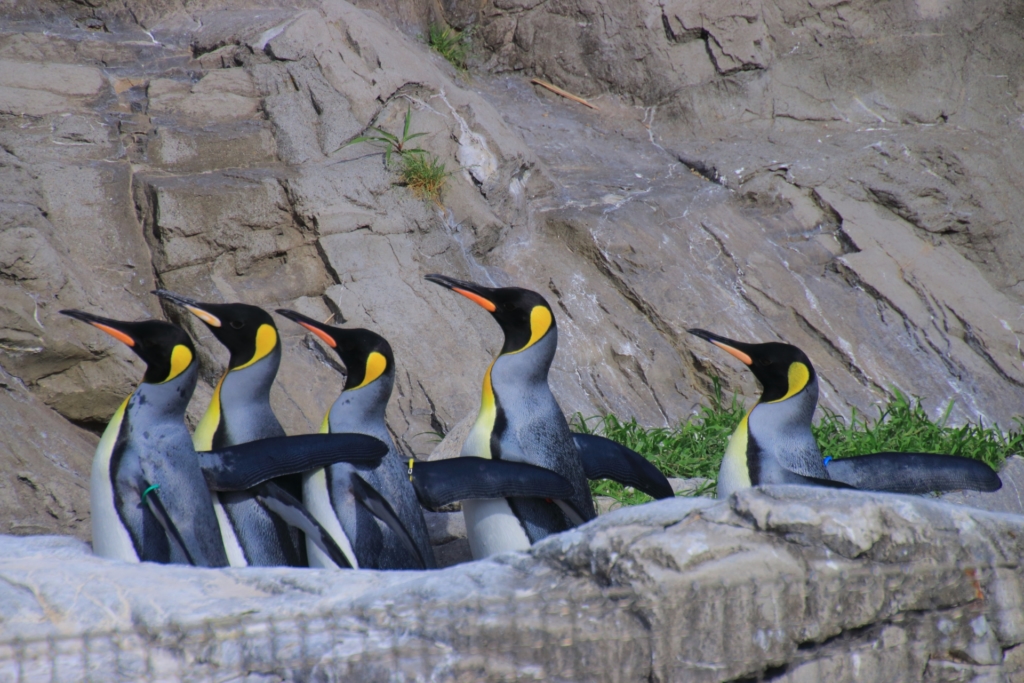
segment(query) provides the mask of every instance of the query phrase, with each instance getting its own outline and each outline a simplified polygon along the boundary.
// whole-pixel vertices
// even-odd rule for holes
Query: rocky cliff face
[[[822,376],[822,402],[834,410],[868,409],[894,387],[925,397],[930,408],[956,398],[955,418],[982,417],[1008,425],[1024,400],[1024,371],[1019,346],[1021,237],[1024,53],[1019,2],[896,1],[851,3],[521,2],[365,3],[379,14],[336,0],[289,3],[208,0],[192,3],[130,0],[116,3],[14,2],[0,19],[0,334],[4,436],[0,443],[0,532],[88,533],[87,476],[96,433],[142,374],[130,351],[56,312],[71,306],[122,318],[166,315],[188,327],[199,342],[205,369],[191,414],[202,412],[227,356],[202,326],[161,307],[149,291],[158,285],[204,300],[294,307],[308,314],[377,330],[391,340],[400,368],[388,419],[405,451],[421,454],[476,405],[480,377],[501,342],[497,326],[478,308],[422,280],[429,271],[539,290],[556,306],[561,343],[551,380],[564,409],[590,415],[609,410],[654,425],[683,419],[706,395],[711,372],[748,398],[757,392],[749,375],[684,334],[693,325],[749,340],[785,339],[806,349]],[[342,367],[312,339],[281,319],[287,352],[272,400],[289,432],[312,431],[340,389]],[[439,207],[401,188],[373,145],[344,145],[372,125],[396,132],[410,109],[419,141],[453,171]],[[464,77],[410,35],[432,18],[475,27],[478,67]],[[538,75],[593,99],[599,110],[586,109],[531,86],[523,75]]]

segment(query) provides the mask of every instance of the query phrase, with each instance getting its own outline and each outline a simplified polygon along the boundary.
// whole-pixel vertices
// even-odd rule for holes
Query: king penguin
[[[261,307],[238,303],[220,304],[203,303],[166,290],[155,290],[158,296],[184,308],[200,319],[230,352],[228,368],[217,384],[210,405],[197,426],[193,438],[196,451],[206,451],[286,434],[270,406],[270,391],[280,364],[282,352],[280,340],[273,318]],[[305,541],[299,531],[268,511],[248,492],[220,494],[215,504],[231,566],[308,566]],[[301,499],[301,476],[280,478],[277,483],[296,499]]]
[[[118,408],[99,442],[92,466],[90,492],[93,550],[99,556],[132,562],[147,561],[217,567],[228,566],[211,497],[183,417],[197,381],[198,367],[194,344],[182,328],[160,321],[123,322],[72,310],[60,312],[94,326],[130,347],[148,365],[141,384]]]
[[[730,438],[720,469],[718,481],[718,498],[725,498],[738,489],[763,484],[810,484],[830,480],[810,427],[818,396],[817,378],[811,362],[801,350],[791,345],[775,342],[752,344],[737,342],[700,329],[691,329],[689,332],[716,345],[748,366],[763,387],[762,395],[744,417]]]
[[[351,542],[360,567],[380,569],[407,569],[432,568],[436,566],[424,516],[400,453],[394,443],[385,422],[385,412],[395,381],[395,363],[391,345],[381,336],[367,329],[349,329],[330,326],[291,310],[277,309],[278,313],[296,322],[337,352],[347,371],[343,391],[324,417],[321,433],[345,432],[367,434],[385,442],[389,449],[380,466],[372,470],[363,470],[358,474],[388,501],[408,534],[397,533],[393,525],[381,524],[350,495],[353,466],[341,464],[307,474],[303,479],[303,497],[309,509],[326,528],[338,522]],[[324,567],[324,559],[318,548],[309,547],[310,565]],[[408,548],[410,539],[418,552],[411,554]]]
[[[252,491],[258,501],[301,530],[339,566],[352,566],[332,536],[292,496],[269,480],[327,466],[343,461],[375,468],[388,450],[383,442],[366,435],[310,435],[264,439],[237,446],[201,453],[195,450],[183,417],[195,386],[198,366],[192,341],[179,327],[160,321],[122,322],[68,309],[62,313],[91,324],[131,347],[148,365],[142,384],[116,411],[97,447],[90,479],[94,551],[99,555],[123,560],[183,563],[204,566],[227,566],[228,560],[210,492]]]
[[[877,453],[839,459],[823,458],[810,427],[818,398],[817,375],[808,357],[798,347],[778,342],[754,344],[738,342],[701,329],[689,329],[690,333],[714,344],[748,366],[762,386],[762,394],[731,436],[719,471],[718,498],[725,498],[738,489],[765,484],[809,484],[887,492],[921,493],[969,488],[992,492],[1002,486],[998,475],[983,462],[958,456],[918,453]]]
[[[565,503],[534,498],[503,498],[464,500],[463,507],[469,540],[474,559],[509,550],[522,550],[550,534],[562,531],[596,516],[585,470],[568,424],[549,387],[547,375],[557,347],[557,329],[552,311],[545,299],[535,292],[519,288],[491,288],[441,275],[427,275],[426,279],[462,295],[489,311],[504,332],[504,343],[500,353],[487,370],[483,382],[480,413],[462,448],[462,455],[526,463],[549,469],[564,477],[571,485],[574,493]]]

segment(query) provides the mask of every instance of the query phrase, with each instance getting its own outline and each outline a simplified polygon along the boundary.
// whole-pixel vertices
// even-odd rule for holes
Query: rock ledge
[[[430,573],[277,569],[216,570],[119,563],[92,557],[83,543],[66,537],[0,537],[0,680],[143,680],[484,681],[525,680],[588,681],[979,681],[1020,680],[1024,668],[1024,575],[1018,559],[1024,554],[1024,518],[923,499],[793,487],[776,487],[744,491],[725,501],[678,499],[613,512],[576,530],[550,538],[527,553],[511,554]]]

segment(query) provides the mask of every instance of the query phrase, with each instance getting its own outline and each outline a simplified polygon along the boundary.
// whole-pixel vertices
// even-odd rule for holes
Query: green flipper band
[[[413,481],[413,468],[415,460],[414,458],[410,458],[408,464],[408,472],[409,482]]]
[[[160,488],[160,484],[152,484],[143,491],[141,501],[144,504],[149,493],[155,490]]]

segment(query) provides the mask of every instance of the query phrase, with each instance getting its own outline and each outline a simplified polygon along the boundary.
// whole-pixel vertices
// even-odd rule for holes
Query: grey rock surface
[[[364,10],[340,0],[194,0],[92,0],[88,3],[14,0],[0,20],[0,366],[14,381],[28,428],[0,444],[8,476],[0,531],[42,529],[87,535],[84,489],[95,435],[141,375],[141,365],[124,346],[56,313],[71,306],[126,319],[165,315],[184,324],[198,340],[204,370],[189,419],[202,413],[228,358],[204,327],[177,310],[162,310],[149,291],[158,285],[207,301],[242,301],[372,328],[392,341],[400,371],[387,418],[404,453],[426,456],[440,433],[451,432],[442,453],[457,453],[456,422],[476,411],[482,374],[502,343],[497,325],[478,307],[421,279],[430,272],[537,289],[556,307],[561,344],[550,379],[566,414],[615,413],[651,425],[674,424],[706,399],[711,373],[749,400],[758,391],[746,370],[684,334],[695,325],[747,340],[786,339],[808,352],[820,374],[823,406],[868,413],[896,387],[937,410],[954,398],[953,419],[980,418],[1007,426],[1024,401],[1024,373],[1019,345],[1022,136],[1020,9],[1009,0],[968,3],[871,0],[810,6],[798,3],[583,2],[572,5],[514,0],[483,4],[446,0],[429,9],[411,0],[363,1]],[[271,400],[289,433],[313,431],[341,388],[343,367],[313,338],[281,319],[286,354]],[[345,145],[372,125],[396,132],[409,109],[421,144],[453,170],[440,207],[411,196],[371,144]],[[415,32],[439,14],[457,26],[476,25],[478,69],[467,78],[394,26]],[[594,99],[593,111],[532,87],[522,74],[539,75]]]
[[[475,412],[468,414],[457,422],[434,447],[427,458],[429,460],[439,460],[460,457],[462,447],[476,421],[477,415]]]
[[[433,549],[438,568],[444,568],[473,561],[472,551],[467,538],[459,538],[443,544],[434,546]],[[461,512],[458,513],[461,517]]]
[[[70,424],[52,412],[17,379],[0,369],[0,463],[0,531],[5,534],[27,535],[48,534],[73,534],[81,538],[89,538],[89,483],[88,478],[94,445],[88,434]]]
[[[676,496],[686,496],[690,497],[695,496],[712,497],[713,488],[709,488],[712,483],[709,479],[701,477],[696,477],[692,478],[669,478],[668,480]]]
[[[622,508],[623,507],[618,500],[609,496],[595,496],[594,499],[595,509],[599,515],[614,511]]]
[[[676,499],[608,513],[584,527],[548,538],[526,553],[511,553],[434,572],[394,572],[269,569],[207,570],[187,567],[120,563],[92,557],[80,540],[53,537],[0,537],[0,680],[82,680],[87,672],[96,680],[361,680],[729,681],[762,678],[791,682],[1010,680],[1020,673],[1024,638],[1024,518],[917,498],[798,487],[747,489],[724,501]]]
[[[465,521],[461,511],[447,512],[434,512],[426,511],[425,516],[431,545],[442,545],[467,536]]]
[[[1020,129],[1024,118],[1024,51],[1019,4],[863,0],[854,3],[636,2],[589,0],[571,5],[512,0],[485,9],[479,28],[489,69],[542,76],[599,104],[600,112],[578,110],[578,125],[510,117],[568,191],[546,216],[557,232],[575,238],[574,248],[594,254],[596,263],[672,343],[689,326],[726,327],[733,337],[767,339],[776,335],[806,349],[825,379],[823,402],[870,407],[870,400],[896,387],[939,402],[956,397],[960,417],[985,415],[1006,425],[1020,410],[1021,365],[1014,322],[1020,311],[1021,195],[1012,189],[1024,183]],[[745,211],[713,188],[689,190],[674,174],[672,161],[749,201]],[[627,154],[625,139],[648,143],[646,158]],[[616,186],[609,176],[625,159],[635,168],[636,180],[619,171]],[[681,356],[696,355],[695,365],[718,360],[675,346]],[[576,203],[584,186],[593,188],[588,208]],[[750,387],[726,370],[729,386]],[[519,99],[531,97],[526,87],[510,88]],[[640,361],[648,376],[663,374]],[[684,385],[698,381],[684,370]]]

